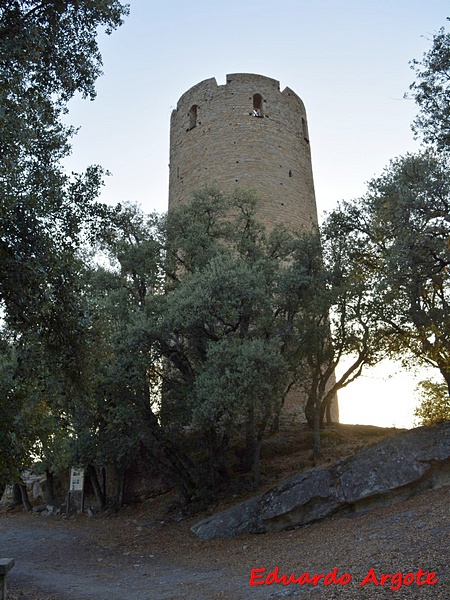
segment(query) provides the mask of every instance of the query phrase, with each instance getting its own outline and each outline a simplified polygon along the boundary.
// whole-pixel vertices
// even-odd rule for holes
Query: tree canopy
[[[450,383],[449,309],[450,293],[450,250],[448,241],[450,236],[450,182],[447,158],[427,151],[393,160],[382,176],[371,181],[366,195],[361,199],[343,204],[334,214],[334,218],[339,219],[357,236],[363,249],[361,259],[369,269],[374,280],[374,290],[384,305],[383,320],[390,329],[389,339],[390,351],[393,356],[413,357],[417,362],[438,368],[448,387]]]
[[[425,142],[432,144],[440,151],[448,151],[450,147],[450,34],[442,27],[433,37],[431,49],[423,55],[422,60],[415,59],[410,63],[416,74],[416,80],[410,85],[410,92],[407,96],[413,98],[419,107],[419,112],[413,124],[413,129],[418,136],[422,136]]]
[[[102,177],[101,167],[88,167],[85,173],[70,176],[65,173],[61,161],[70,151],[70,139],[76,130],[61,123],[68,102],[77,92],[87,98],[95,98],[94,84],[101,71],[101,58],[96,40],[100,28],[110,33],[120,25],[129,9],[116,0],[4,0],[0,5],[0,188],[0,293],[2,365],[1,421],[2,454],[1,477],[15,475],[28,463],[31,455],[40,455],[46,440],[56,439],[58,433],[56,400],[49,409],[48,398],[57,392],[42,394],[42,381],[54,382],[65,373],[74,381],[81,381],[82,363],[88,355],[86,342],[91,324],[83,292],[82,274],[83,270],[82,243],[89,224],[101,217],[104,208],[96,201]],[[25,377],[25,364],[32,372]]]
[[[420,425],[425,426],[434,424],[450,420],[450,397],[447,386],[444,382],[438,382],[431,380],[424,380],[419,383],[418,388],[421,398],[419,405],[415,410],[414,414]]]
[[[295,385],[303,389],[308,405],[322,420],[335,392],[360,374],[363,364],[374,364],[382,353],[376,343],[380,341],[378,303],[361,276],[361,266],[352,266],[355,239],[341,234],[339,250],[330,242],[321,247],[318,231],[298,236],[280,227],[267,234],[255,218],[257,200],[251,193],[224,194],[211,188],[198,191],[191,204],[170,212],[167,216],[145,216],[133,206],[115,208],[98,234],[99,245],[110,257],[110,267],[98,269],[92,280],[92,308],[98,312],[106,350],[98,372],[103,373],[94,394],[91,431],[95,433],[95,449],[107,448],[106,440],[116,440],[108,455],[94,455],[84,444],[84,461],[119,460],[119,449],[130,449],[120,460],[126,467],[140,449],[170,472],[186,502],[213,496],[231,481],[230,452],[232,445],[239,444],[241,468],[251,472],[256,485],[260,478],[259,463],[262,438],[278,419],[287,393]],[[357,358],[338,381],[333,381],[333,371],[342,358],[357,351]],[[194,460],[200,453],[205,460]]]
[[[80,312],[73,294],[68,291],[76,286],[76,268],[72,260],[85,220],[93,217],[92,210],[101,182],[102,169],[92,166],[83,174],[70,177],[64,172],[61,161],[70,151],[70,139],[75,130],[62,124],[61,116],[67,109],[67,102],[77,92],[92,99],[95,95],[94,84],[101,71],[101,59],[96,40],[99,28],[103,27],[109,33],[120,25],[128,9],[115,0],[62,0],[57,2],[18,0],[5,0],[0,7],[0,257],[2,268],[0,279],[0,301],[6,317],[14,328],[23,330],[36,325],[49,332],[62,331],[62,321]]]

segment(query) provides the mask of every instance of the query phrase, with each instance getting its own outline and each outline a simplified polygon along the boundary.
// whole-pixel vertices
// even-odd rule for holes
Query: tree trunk
[[[335,397],[336,397],[336,393],[331,394],[329,391],[322,400],[320,411],[320,425],[323,429],[326,420],[327,425],[332,425],[331,408],[332,403]]]
[[[448,369],[441,365],[439,365],[439,369],[447,385],[448,393],[450,397],[450,371],[446,370]]]
[[[103,494],[98,478],[96,468],[90,463],[87,468],[87,473],[89,477],[93,487],[97,503],[100,510],[102,510],[105,508],[106,500],[105,496]]]
[[[106,500],[107,496],[106,481],[106,468],[103,466],[101,469],[101,486],[103,498]]]
[[[255,488],[258,488],[261,484],[260,456],[261,451],[262,439],[258,436],[255,443],[253,451],[253,463],[252,468],[254,483]]]
[[[208,446],[210,492],[214,496],[223,484],[229,481],[230,477],[230,474],[226,464],[226,454],[228,447],[229,439],[226,434],[222,435],[218,434],[214,431],[210,431],[207,436]]]
[[[116,467],[117,481],[117,488],[116,505],[117,509],[121,509],[123,505],[124,501],[125,487],[125,482],[126,476],[125,469],[120,467]]]
[[[54,503],[54,473],[47,469],[45,472],[46,474],[46,480],[45,499],[45,503],[48,505],[53,505]]]
[[[326,421],[329,426],[333,424],[331,413],[331,406],[332,402],[331,402],[327,404],[326,409]]]
[[[18,483],[14,483],[13,490],[13,498],[14,506],[18,506],[23,503],[22,502],[22,495],[21,491],[20,486]]]
[[[246,452],[244,457],[246,469],[253,471],[254,487],[257,488],[261,485],[260,466],[260,457],[263,434],[265,432],[268,420],[268,416],[264,417],[258,427],[255,421],[254,409],[252,408],[249,412],[249,418],[247,423],[246,442]]]
[[[313,454],[314,462],[321,458],[322,454],[321,447],[321,406],[319,401],[316,406],[314,411],[313,434]]]
[[[307,400],[304,411],[306,420],[309,427],[312,429],[314,428],[315,412],[315,398],[311,395],[309,395]]]
[[[246,425],[246,447],[245,452],[243,458],[243,467],[245,471],[253,471],[254,463],[254,457],[256,446],[256,436],[255,425],[254,410],[249,408]]]
[[[280,417],[278,413],[274,418],[270,427],[270,433],[273,434],[277,433],[279,431],[280,423]]]
[[[22,503],[26,511],[29,512],[32,510],[32,506],[29,500],[26,485],[22,483],[19,483],[19,485],[21,496]]]
[[[171,440],[166,437],[162,431],[158,420],[150,407],[150,403],[144,403],[146,419],[144,424],[147,430],[147,435],[142,440],[146,449],[152,457],[158,461],[171,475],[175,486],[182,499],[183,504],[187,505],[193,501],[198,500],[200,495],[199,490],[204,486],[204,479],[198,475],[198,468],[184,451],[177,447]]]

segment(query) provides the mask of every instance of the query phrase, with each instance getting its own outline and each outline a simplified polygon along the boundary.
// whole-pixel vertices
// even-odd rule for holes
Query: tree
[[[244,465],[252,468],[255,482],[259,481],[259,451],[263,434],[280,412],[286,394],[297,378],[295,370],[298,352],[296,315],[300,309],[300,296],[286,291],[293,276],[292,260],[298,242],[292,234],[278,227],[267,235],[255,218],[256,199],[248,194],[237,193],[229,198],[210,189],[196,195],[191,205],[169,215],[167,232],[168,248],[167,272],[174,288],[167,296],[160,330],[155,338],[156,346],[168,365],[164,375],[163,413],[168,410],[186,419],[185,423],[197,428],[199,435],[209,436],[210,465],[221,465],[219,472],[223,473],[226,455],[232,436],[245,438]],[[229,357],[230,363],[224,362],[224,371],[218,367],[219,357]],[[235,401],[231,401],[231,387],[234,387]],[[251,393],[248,387],[252,380],[255,386]],[[227,406],[226,416],[221,411]]]
[[[83,176],[67,177],[60,162],[70,151],[69,141],[75,130],[62,124],[61,117],[67,110],[67,103],[76,92],[92,99],[95,95],[94,84],[101,71],[101,59],[96,41],[98,27],[106,27],[107,34],[120,25],[128,9],[115,0],[63,0],[56,2],[41,0],[5,0],[0,7],[0,155],[0,259],[2,266],[0,281],[0,303],[11,326],[22,331],[39,325],[43,333],[67,330],[79,311],[74,296],[67,292],[75,285],[76,277],[71,260],[86,218],[96,218],[92,211],[101,181],[101,168],[90,167]]]
[[[447,158],[427,152],[410,155],[393,160],[382,176],[370,182],[367,195],[352,203],[347,203],[341,213],[350,231],[358,232],[364,249],[363,257],[376,283],[375,291],[384,304],[383,321],[391,328],[390,341],[390,352],[395,357],[402,355],[438,369],[450,391],[450,322],[449,318],[450,282],[450,249],[449,245],[450,225],[450,182]]]
[[[3,334],[0,343],[0,396],[2,404],[2,425],[0,428],[0,490],[3,490],[5,486],[12,477],[17,474],[17,468],[15,458],[17,454],[15,431],[15,416],[19,399],[16,393],[14,382],[14,376],[17,365],[17,360],[14,352],[12,346]]]
[[[225,458],[232,437],[240,432],[245,435],[246,443],[245,464],[253,469],[255,482],[259,482],[259,451],[263,433],[280,411],[289,380],[286,359],[283,355],[283,329],[279,329],[282,319],[275,317],[277,296],[274,292],[276,274],[269,278],[263,262],[258,260],[258,265],[248,265],[242,257],[232,256],[221,250],[222,256],[213,258],[205,267],[189,276],[185,275],[177,288],[165,299],[164,314],[160,316],[161,329],[154,329],[156,346],[167,366],[164,376],[163,416],[167,414],[172,423],[187,424],[204,437],[209,452],[211,485],[215,485],[226,473]]]
[[[100,219],[105,209],[95,202],[102,179],[102,169],[90,166],[84,174],[67,176],[60,162],[70,151],[70,139],[75,130],[62,124],[62,115],[67,112],[67,104],[76,92],[93,99],[95,95],[94,84],[101,71],[101,59],[96,40],[99,28],[105,28],[108,33],[119,26],[129,10],[116,0],[4,0],[0,6],[0,157],[0,309],[15,342],[4,357],[9,373],[15,371],[14,360],[18,342],[22,349],[32,343],[42,359],[41,343],[45,344],[47,353],[56,357],[58,374],[62,368],[74,383],[83,381],[82,372],[87,357],[86,336],[90,323],[82,290],[80,248],[90,222]],[[35,444],[42,443],[44,415],[54,418],[44,404],[33,402],[35,377],[31,377],[30,385],[20,388],[15,384],[5,389],[0,398],[1,415],[13,414],[13,422],[2,419],[0,423],[1,436],[9,441],[5,447],[9,449],[6,472],[11,474],[28,461]],[[11,413],[12,393],[18,409]]]
[[[358,236],[352,236],[340,218],[330,219],[320,241],[317,232],[298,236],[277,227],[268,235],[255,218],[256,199],[250,194],[225,195],[213,190],[201,190],[190,204],[164,217],[146,216],[133,205],[104,209],[107,216],[96,230],[98,247],[104,252],[103,265],[81,270],[80,286],[88,326],[84,332],[83,386],[77,387],[68,380],[70,393],[61,394],[60,385],[66,386],[63,354],[54,354],[52,363],[45,344],[33,371],[47,374],[45,390],[31,382],[30,396],[44,399],[46,422],[64,414],[74,463],[86,466],[101,507],[107,502],[103,473],[106,466],[114,466],[118,475],[117,505],[122,502],[126,470],[138,459],[156,463],[173,479],[185,504],[211,500],[231,482],[230,445],[242,445],[241,466],[252,472],[254,486],[260,483],[260,450],[263,436],[279,414],[288,390],[295,384],[303,386],[307,397],[307,413],[316,427],[316,440],[320,441],[319,423],[324,419],[333,394],[360,374],[363,364],[373,364],[380,355],[379,305],[376,294],[371,294],[365,255]],[[39,444],[43,465],[50,465],[55,459],[44,426],[30,437]],[[338,381],[333,380],[334,370],[342,357],[356,352],[356,359]]]
[[[273,339],[225,337],[217,342],[208,345],[205,363],[195,380],[194,399],[191,424],[194,429],[203,433],[207,441],[211,467],[210,476],[213,486],[221,484],[219,476],[227,478],[228,474],[225,459],[225,453],[233,436],[245,427],[247,446],[245,466],[252,470],[255,486],[260,486],[260,453],[262,438],[269,425],[279,413],[282,399],[285,392],[287,376],[287,366],[282,356],[280,343]]]
[[[365,261],[365,246],[360,237],[347,226],[340,211],[337,210],[329,215],[320,232],[304,234],[301,238],[292,268],[294,286],[290,293],[296,289],[300,299],[300,308],[295,321],[298,348],[297,359],[297,379],[306,396],[305,415],[314,432],[314,457],[319,458],[321,454],[320,432],[325,420],[331,424],[330,407],[338,391],[349,385],[361,374],[364,366],[373,366],[386,355],[386,340],[390,331],[383,321],[384,305],[375,288],[376,281]],[[336,372],[343,359],[347,360],[346,370],[337,378]]]
[[[214,190],[201,190],[189,205],[151,223],[130,206],[116,212],[100,235],[103,248],[111,253],[113,270],[110,275],[115,282],[105,294],[105,300],[111,303],[106,313],[112,328],[110,374],[107,397],[108,414],[127,415],[120,421],[131,425],[134,437],[152,459],[157,460],[171,473],[186,503],[203,496],[206,500],[217,493],[231,478],[228,457],[231,441],[244,441],[242,465],[252,471],[255,484],[260,483],[259,458],[262,437],[280,412],[284,397],[296,379],[299,343],[296,319],[301,306],[301,286],[294,289],[292,282],[295,278],[294,255],[299,242],[292,234],[278,228],[268,236],[255,219],[255,199],[249,194],[224,195]],[[206,457],[198,461],[198,452]]]
[[[2,420],[0,430],[1,447],[0,460],[0,486],[2,490],[6,483],[13,482],[20,486],[24,503],[28,502],[21,474],[39,462],[50,480],[53,472],[66,465],[69,457],[68,430],[67,420],[62,413],[62,398],[66,390],[61,372],[57,367],[57,363],[46,351],[38,336],[22,335],[18,338],[3,327],[1,341],[0,366],[0,398],[2,409]]]
[[[307,400],[307,415],[311,425],[316,424],[316,454],[320,454],[320,429],[335,393],[359,376],[363,366],[373,364],[383,356],[385,328],[380,319],[381,306],[362,258],[364,249],[339,218],[329,220],[321,241],[317,232],[297,236],[277,227],[268,235],[255,218],[256,199],[249,194],[224,195],[215,190],[203,190],[195,195],[193,202],[162,218],[147,219],[134,207],[123,207],[112,213],[100,235],[102,247],[110,253],[114,270],[100,275],[104,282],[110,278],[104,293],[104,312],[112,329],[111,354],[106,385],[101,393],[108,398],[101,412],[109,417],[100,428],[95,422],[96,435],[109,431],[119,447],[124,434],[113,423],[130,425],[128,437],[145,448],[148,456],[160,461],[172,475],[187,503],[202,495],[209,498],[231,479],[228,454],[232,443],[243,439],[242,465],[252,472],[255,485],[260,481],[260,449],[263,436],[279,414],[287,392],[296,384],[304,389]],[[338,382],[332,379],[337,365],[348,355],[355,357]],[[192,460],[199,453],[206,454],[207,460]]]
[[[74,427],[77,433],[76,449],[79,463],[89,465],[90,474],[95,478],[94,468],[112,464],[116,467],[121,488],[118,495],[118,505],[123,497],[125,474],[128,467],[138,460],[158,463],[162,471],[173,480],[186,504],[193,499],[201,484],[194,476],[195,466],[186,451],[168,428],[162,427],[158,413],[160,406],[160,365],[152,350],[148,332],[156,317],[159,302],[163,302],[163,247],[160,239],[159,218],[145,215],[137,207],[126,205],[109,209],[109,215],[97,232],[98,245],[105,254],[103,262],[108,266],[95,269],[92,273],[89,296],[92,314],[97,315],[95,320],[100,342],[104,349],[97,363],[98,378],[88,402],[74,413]],[[109,258],[109,265],[104,261]]]
[[[410,88],[412,97],[419,106],[419,113],[413,124],[413,130],[418,135],[422,135],[425,141],[434,145],[441,151],[450,149],[450,34],[442,27],[437,34],[433,36],[431,49],[423,55],[422,61],[413,60],[411,64],[416,73],[416,81],[411,84]]]
[[[437,382],[430,380],[423,380],[418,385],[418,390],[422,397],[421,402],[414,412],[415,417],[419,420],[419,425],[427,426],[450,420],[450,398],[447,387],[444,382]]]

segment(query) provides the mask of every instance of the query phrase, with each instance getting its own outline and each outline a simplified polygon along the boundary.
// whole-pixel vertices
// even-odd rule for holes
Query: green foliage
[[[63,404],[72,429],[71,447],[75,464],[86,465],[91,476],[95,477],[96,468],[114,466],[121,480],[126,469],[144,453],[144,446],[152,447],[152,435],[148,430],[148,420],[153,427],[150,394],[149,356],[142,336],[143,326],[147,323],[145,314],[146,304],[160,284],[160,276],[154,269],[159,265],[161,248],[155,240],[154,216],[147,217],[136,207],[126,205],[104,210],[104,217],[95,229],[93,239],[104,254],[100,257],[103,266],[92,265],[84,274],[83,295],[90,325],[83,337],[84,343],[83,386],[77,386]]]
[[[111,259],[111,269],[98,269],[92,277],[91,299],[107,344],[102,380],[94,395],[95,419],[83,444],[85,457],[106,456],[105,448],[110,447],[109,460],[116,460],[120,448],[127,448],[122,464],[134,459],[138,449],[169,466],[188,498],[201,490],[209,494],[220,486],[227,473],[226,456],[232,435],[247,438],[249,463],[254,465],[257,478],[258,445],[264,432],[279,412],[286,392],[295,376],[291,368],[297,348],[291,323],[300,305],[292,287],[292,267],[289,262],[297,243],[291,234],[278,230],[268,237],[254,219],[255,198],[250,194],[226,196],[214,190],[203,190],[196,195],[191,205],[183,207],[164,218],[146,217],[133,206],[114,208],[98,235],[98,243]],[[182,446],[187,432],[195,434],[198,444],[210,457],[203,465],[194,465]],[[291,295],[284,293],[289,284],[292,291]]]
[[[447,151],[450,147],[450,34],[442,28],[433,36],[431,49],[423,55],[422,61],[413,60],[411,64],[416,73],[416,80],[410,87],[411,95],[418,105],[420,111],[412,127],[416,134],[422,135],[425,141],[434,145],[441,151]]]
[[[279,231],[274,237],[266,236],[254,218],[254,198],[247,196],[225,197],[206,190],[195,199],[191,206],[170,217],[168,236],[169,273],[173,282],[164,302],[163,314],[160,318],[160,351],[175,369],[169,369],[166,377],[171,395],[184,395],[186,387],[192,390],[194,379],[207,361],[208,348],[223,340],[264,340],[279,339],[287,354],[288,334],[286,319],[299,307],[292,302],[289,312],[282,289],[282,280],[290,270],[285,258],[294,251],[294,240],[288,233]],[[238,218],[225,220],[221,218],[226,209]],[[199,219],[192,214],[186,219],[186,211],[198,211]],[[204,254],[197,251],[200,243],[205,250]],[[193,221],[196,227],[187,231]],[[209,198],[212,206],[205,209]],[[169,341],[164,348],[163,338]]]
[[[254,217],[256,201],[252,193],[226,195],[208,188],[196,193],[191,204],[170,213],[164,218],[146,217],[133,206],[114,208],[99,235],[98,242],[111,258],[111,270],[98,269],[92,277],[92,303],[100,316],[107,346],[101,383],[94,395],[95,417],[80,447],[85,460],[118,460],[118,448],[126,448],[124,464],[131,462],[139,447],[153,457],[164,455],[179,478],[180,457],[185,472],[191,468],[183,444],[187,432],[196,436],[197,446],[208,453],[208,461],[188,473],[206,494],[218,489],[228,476],[227,453],[232,439],[245,439],[244,463],[259,481],[259,450],[262,437],[280,413],[286,393],[295,384],[304,388],[309,406],[323,420],[336,391],[358,377],[364,364],[373,364],[384,354],[380,346],[383,335],[379,317],[380,303],[369,287],[374,280],[363,276],[362,250],[341,223],[329,222],[324,232],[323,248],[317,231],[298,237],[280,227],[267,234]],[[355,361],[339,381],[333,382],[334,371],[341,358],[356,353]],[[198,486],[186,495],[198,493]]]
[[[286,365],[281,354],[279,345],[273,340],[225,338],[215,343],[210,343],[207,349],[207,357],[203,368],[197,377],[195,383],[192,420],[192,426],[199,430],[213,429],[223,435],[229,435],[238,431],[245,424],[249,414],[253,413],[257,429],[265,427],[278,414],[286,384]]]
[[[92,98],[95,96],[94,84],[101,71],[101,58],[96,41],[98,28],[104,28],[108,34],[121,25],[123,16],[129,11],[116,0],[63,0],[55,2],[49,2],[45,0],[7,0],[2,3],[0,15],[2,52],[11,80],[5,83],[1,88],[26,90],[31,88],[48,97],[52,95],[56,102],[67,102],[77,91]]]
[[[0,399],[1,405],[0,448],[0,488],[2,489],[12,475],[18,473],[18,467],[15,461],[16,451],[15,416],[19,399],[16,393],[14,382],[14,374],[17,367],[17,360],[15,355],[13,349],[6,339],[2,338],[0,341],[1,346],[0,361]]]
[[[415,410],[414,414],[418,421],[418,424],[426,426],[450,420],[450,398],[446,384],[441,382],[437,382],[430,380],[425,380],[418,383],[418,391],[422,397],[420,404]]]
[[[205,266],[212,257],[220,255],[224,250],[224,243],[226,239],[233,235],[233,223],[225,218],[230,214],[232,206],[231,200],[219,191],[214,189],[204,189],[194,194],[192,202],[167,214],[165,226],[165,235],[168,242],[166,250],[167,254],[165,268],[169,278],[175,282],[179,282],[180,274],[190,273]],[[238,221],[234,221],[235,226]]]
[[[62,124],[61,117],[66,110],[66,102],[78,91],[89,97],[94,98],[94,83],[100,72],[101,60],[96,41],[98,27],[105,27],[108,32],[120,25],[122,16],[128,11],[115,0],[91,0],[59,2],[7,0],[0,7],[0,152],[0,261],[2,265],[0,280],[0,303],[11,326],[23,331],[40,325],[44,331],[68,329],[72,323],[76,327],[76,316],[79,312],[78,301],[69,292],[76,284],[77,273],[72,261],[86,220],[95,218],[96,207],[94,201],[101,183],[102,170],[97,167],[88,168],[84,175],[67,177],[60,162],[70,151],[69,141],[75,130]],[[80,333],[74,331],[73,340]]]
[[[44,347],[37,337],[22,336],[16,341],[5,329],[2,333],[0,364],[0,404],[2,419],[0,426],[1,449],[0,458],[0,481],[4,482],[12,480],[19,481],[21,472],[30,468],[35,461],[39,461],[48,470],[56,470],[67,465],[69,458],[69,431],[68,424],[62,409],[65,388],[62,374],[54,360],[45,352]]]
[[[448,243],[450,232],[450,182],[447,158],[425,152],[420,154],[401,157],[393,161],[381,177],[370,182],[368,193],[361,199],[344,205],[335,215],[359,241],[362,251],[360,260],[372,279],[374,293],[384,305],[382,316],[387,328],[387,338],[391,352],[395,358],[400,354],[439,369],[448,386],[450,382],[450,323],[449,319],[450,283],[450,248]]]
[[[101,59],[96,40],[100,27],[109,33],[120,25],[128,10],[116,0],[4,0],[0,6],[0,207],[0,310],[8,328],[1,353],[0,420],[0,477],[17,477],[19,472],[38,457],[51,469],[66,462],[69,450],[67,421],[73,414],[73,407],[93,370],[92,335],[94,328],[86,302],[85,283],[80,249],[90,225],[102,218],[105,209],[95,201],[102,181],[102,169],[90,166],[83,175],[66,175],[60,162],[70,151],[70,139],[75,130],[62,124],[62,115],[67,112],[67,102],[77,92],[92,99],[95,95],[94,84],[101,71]]]
[[[339,210],[330,214],[323,225],[320,238],[318,232],[303,235],[299,240],[289,279],[294,288],[284,288],[284,293],[299,299],[300,307],[292,324],[295,332],[298,349],[291,364],[295,366],[296,378],[307,399],[305,414],[309,424],[314,428],[314,455],[320,457],[320,429],[326,420],[331,423],[331,406],[337,392],[351,383],[360,375],[364,367],[376,364],[386,353],[385,341],[386,329],[382,317],[384,309],[383,301],[374,290],[375,281],[364,261],[365,246],[348,225]],[[346,370],[336,379],[336,370],[344,358],[348,360]]]
[[[262,437],[278,416],[287,392],[295,384],[305,389],[312,424],[322,420],[335,392],[359,375],[364,364],[373,364],[382,356],[385,330],[380,326],[383,303],[373,291],[374,277],[365,255],[366,246],[357,234],[351,234],[342,214],[330,216],[320,241],[318,231],[298,236],[277,227],[268,236],[255,218],[255,198],[250,194],[225,195],[213,190],[201,190],[191,204],[163,218],[144,215],[138,208],[126,205],[104,210],[104,218],[96,230],[96,242],[103,255],[103,266],[79,271],[78,287],[87,325],[83,333],[82,385],[74,386],[65,376],[63,367],[68,358],[60,351],[51,362],[44,345],[35,372],[44,372],[47,383],[43,390],[32,380],[25,398],[38,398],[45,410],[28,440],[38,444],[43,466],[57,463],[51,442],[60,438],[45,435],[51,418],[56,433],[60,419],[75,462],[92,468],[113,465],[123,473],[138,457],[157,462],[170,473],[186,501],[214,496],[230,478],[228,454],[232,440],[245,443],[241,464],[253,473],[255,484],[260,482],[259,459]],[[342,356],[357,356],[348,371],[335,383],[332,376]]]

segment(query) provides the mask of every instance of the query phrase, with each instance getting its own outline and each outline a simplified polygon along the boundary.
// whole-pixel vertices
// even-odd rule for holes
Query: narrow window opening
[[[262,94],[254,94],[253,97],[253,116],[258,117],[262,117],[263,115],[263,99],[261,95]]]
[[[198,106],[194,105],[190,108],[189,113],[189,129],[192,129],[196,127],[197,123],[197,118]]]

